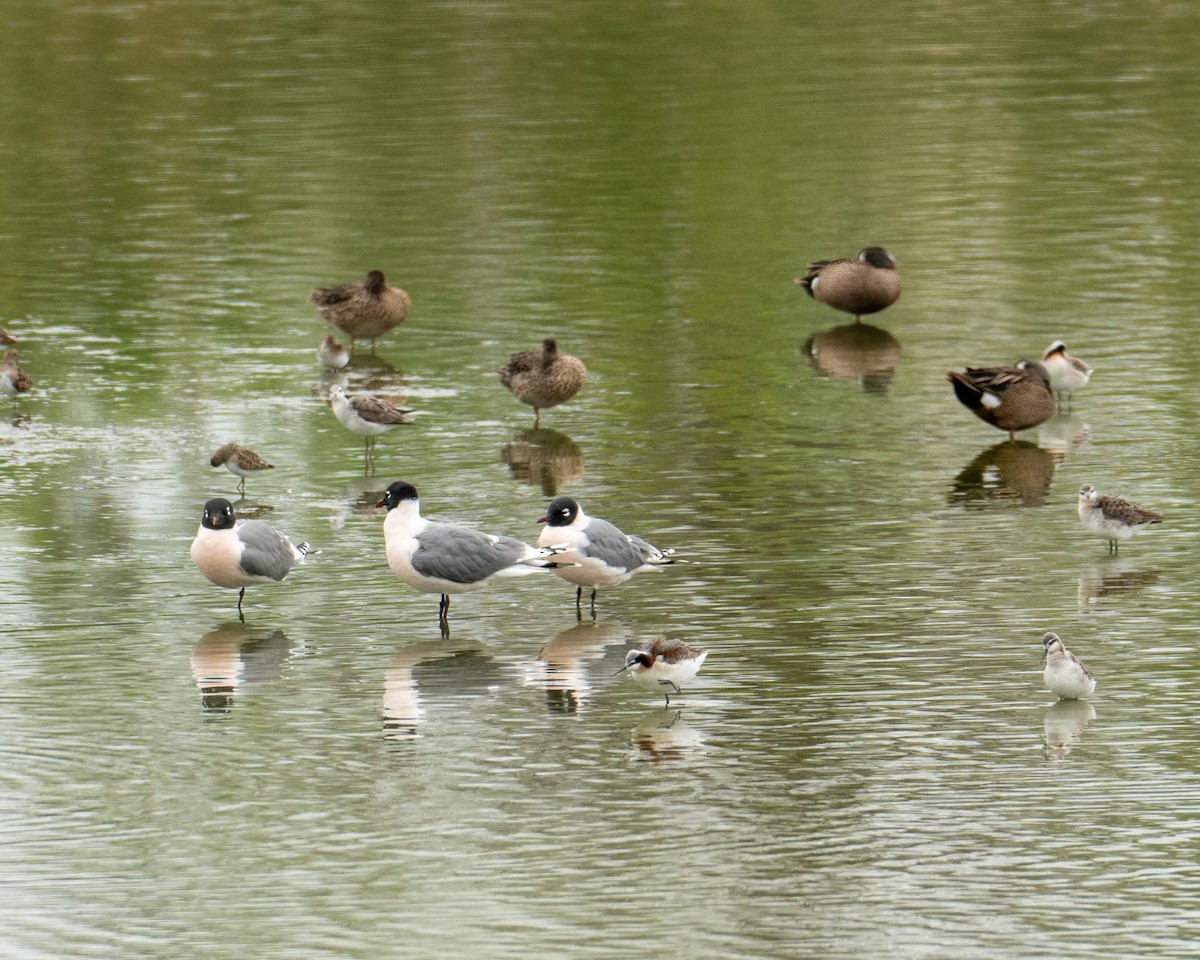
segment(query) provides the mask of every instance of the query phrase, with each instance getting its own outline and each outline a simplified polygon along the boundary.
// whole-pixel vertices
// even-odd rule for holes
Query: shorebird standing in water
[[[327,369],[331,371],[337,371],[347,366],[350,360],[350,356],[343,345],[336,340],[332,335],[327,335],[323,342],[319,346],[316,354],[320,363]]]
[[[682,685],[695,677],[707,656],[707,651],[692,647],[680,640],[660,635],[628,652],[624,666],[615,675],[628,671],[633,680],[646,689],[654,693],[664,693],[665,707],[669,707],[669,693],[682,694]]]
[[[365,451],[368,458],[372,455],[376,436],[397,425],[414,423],[408,415],[413,411],[395,406],[376,398],[364,396],[348,397],[340,385],[335,384],[330,390],[331,407],[338,420],[349,430],[365,437]]]
[[[211,467],[225,466],[231,473],[240,478],[239,491],[244,497],[246,478],[254,474],[275,468],[274,466],[252,451],[236,443],[231,442],[223,445],[212,455],[210,462]]]
[[[1094,369],[1083,360],[1068,353],[1065,343],[1056,340],[1044,352],[1041,362],[1049,375],[1051,387],[1061,404],[1064,400],[1069,405],[1072,392],[1087,383]]]
[[[1087,530],[1095,535],[1108,540],[1110,552],[1118,552],[1120,540],[1129,539],[1150,525],[1162,521],[1162,514],[1145,509],[1136,503],[1119,497],[1100,494],[1092,484],[1083,484],[1080,489],[1078,501],[1079,518]]]
[[[1061,699],[1068,700],[1085,699],[1095,691],[1096,680],[1076,656],[1066,649],[1059,636],[1052,632],[1046,632],[1042,638],[1043,650],[1043,659],[1046,664],[1043,674],[1045,685]]]

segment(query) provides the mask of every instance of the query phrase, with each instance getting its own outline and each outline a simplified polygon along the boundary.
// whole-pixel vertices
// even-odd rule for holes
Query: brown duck
[[[19,352],[14,349],[6,352],[0,366],[0,392],[10,396],[15,396],[21,393],[27,392],[33,387],[33,380],[18,366]]]
[[[535,424],[540,415],[540,410],[558,405],[572,398],[583,387],[587,374],[586,367],[577,357],[560,352],[555,339],[547,337],[540,348],[511,355],[506,366],[497,370],[503,384],[520,401],[535,409]]]
[[[959,401],[982,420],[1008,432],[1012,441],[1016,431],[1034,427],[1050,419],[1055,413],[1055,400],[1045,368],[1037,361],[1023,360],[1013,366],[986,368],[969,368],[963,373],[951,371],[947,374]]]
[[[370,339],[374,350],[375,339],[402,323],[405,319],[411,306],[411,298],[403,289],[387,286],[383,272],[374,269],[361,280],[336,287],[314,290],[309,299],[326,320],[350,336],[352,350],[356,339]]]
[[[879,312],[894,303],[900,297],[901,285],[894,258],[883,247],[867,247],[855,258],[816,261],[808,264],[805,275],[795,279],[813,299],[855,316],[857,322],[863,315]]]

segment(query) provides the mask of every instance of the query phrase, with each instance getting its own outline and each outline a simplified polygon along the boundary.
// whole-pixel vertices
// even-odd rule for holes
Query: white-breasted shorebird
[[[1061,699],[1068,700],[1085,699],[1094,692],[1096,685],[1095,678],[1079,660],[1065,646],[1058,635],[1052,632],[1046,632],[1042,638],[1044,667],[1043,676],[1046,687]]]
[[[1120,540],[1130,539],[1150,525],[1163,521],[1163,515],[1146,509],[1131,501],[1120,497],[1100,494],[1092,484],[1086,483],[1081,486],[1078,499],[1078,511],[1081,522],[1088,531],[1109,541],[1110,552],[1117,552]]]
[[[617,674],[628,671],[633,680],[649,691],[663,694],[665,698],[665,707],[669,707],[669,692],[682,693],[682,685],[695,677],[707,656],[707,651],[692,647],[680,640],[663,635],[659,635],[627,653],[625,664]]]
[[[222,444],[213,454],[209,462],[212,467],[224,466],[229,472],[240,478],[239,491],[244,497],[246,477],[275,468],[253,451],[234,442]]]

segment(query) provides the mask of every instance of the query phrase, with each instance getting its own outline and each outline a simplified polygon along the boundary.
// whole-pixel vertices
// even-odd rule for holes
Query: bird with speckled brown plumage
[[[1012,441],[1016,431],[1034,427],[1050,419],[1055,413],[1056,403],[1045,368],[1038,361],[1023,360],[1013,366],[984,368],[969,368],[964,372],[951,371],[947,375],[953,386],[957,399],[981,420],[1008,432]]]
[[[520,401],[535,408],[535,425],[539,422],[541,409],[553,407],[572,399],[584,385],[587,375],[586,367],[578,357],[560,352],[554,338],[547,338],[539,348],[510,355],[507,366],[497,369],[502,383]]]
[[[810,297],[835,309],[854,315],[857,323],[863,315],[877,313],[894,303],[900,297],[901,285],[895,258],[883,247],[867,247],[862,250],[857,257],[815,261],[807,265],[805,276],[796,278],[795,282],[804,288]]]
[[[374,351],[375,339],[404,322],[411,307],[411,297],[401,288],[388,286],[383,273],[373,269],[361,280],[336,287],[313,290],[309,299],[327,321],[350,336],[352,351],[357,339],[370,339]]]

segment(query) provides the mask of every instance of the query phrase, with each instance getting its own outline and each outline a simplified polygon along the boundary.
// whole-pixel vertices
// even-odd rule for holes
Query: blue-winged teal
[[[805,275],[795,279],[815,300],[855,316],[857,322],[863,315],[879,312],[894,303],[901,294],[901,284],[894,259],[887,250],[881,247],[867,247],[855,258],[816,261],[807,265]]]
[[[947,375],[953,386],[957,399],[983,421],[1008,432],[1012,440],[1016,431],[1031,428],[1048,420],[1054,415],[1056,405],[1045,368],[1037,361],[1023,360],[1013,366],[988,368],[969,368],[963,373],[951,371]]]
[[[1093,371],[1092,367],[1081,359],[1073,356],[1068,353],[1065,343],[1061,341],[1055,341],[1045,351],[1041,361],[1049,376],[1052,389],[1061,401],[1065,397],[1068,403],[1073,390],[1086,385]]]
[[[411,306],[411,298],[403,289],[387,286],[383,272],[374,269],[361,280],[336,287],[314,290],[309,299],[326,320],[350,336],[352,350],[356,339],[371,339],[373,350],[376,338],[404,322]]]
[[[1046,687],[1061,699],[1072,700],[1085,699],[1094,692],[1096,684],[1094,677],[1080,661],[1065,646],[1058,635],[1052,632],[1046,632],[1042,638],[1043,650],[1043,659],[1046,663],[1043,676]]]
[[[1092,484],[1083,484],[1079,492],[1078,509],[1080,520],[1088,531],[1109,541],[1110,552],[1117,552],[1119,540],[1129,539],[1149,525],[1161,522],[1163,515],[1146,509],[1136,503],[1119,497],[1099,494]]]
[[[503,384],[520,401],[535,409],[535,423],[540,417],[540,410],[558,405],[571,399],[584,385],[587,375],[586,367],[577,357],[560,352],[555,339],[547,338],[539,348],[511,355],[506,366],[497,370]]]

